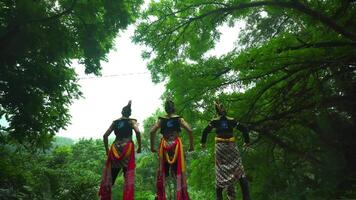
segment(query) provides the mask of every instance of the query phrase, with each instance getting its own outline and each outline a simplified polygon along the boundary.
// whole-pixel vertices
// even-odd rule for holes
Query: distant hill
[[[59,146],[68,146],[73,145],[76,141],[70,138],[64,137],[55,137],[53,143],[53,145],[54,147]]]

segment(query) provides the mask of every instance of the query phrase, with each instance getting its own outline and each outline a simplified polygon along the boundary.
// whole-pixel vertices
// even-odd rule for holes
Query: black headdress
[[[226,115],[226,111],[224,107],[219,101],[215,101],[214,103],[217,114],[221,116],[225,116]]]
[[[165,111],[168,113],[166,114],[171,114],[175,113],[175,109],[174,102],[172,100],[168,99],[167,101],[166,99],[165,106]]]
[[[122,108],[122,112],[121,112],[124,117],[129,117],[131,114],[131,99],[126,106]]]

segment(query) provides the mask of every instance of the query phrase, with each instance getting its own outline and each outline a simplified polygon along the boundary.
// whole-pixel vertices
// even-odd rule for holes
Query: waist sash
[[[101,200],[111,200],[112,189],[112,185],[111,166],[112,162],[118,162],[124,159],[128,159],[128,163],[125,175],[123,198],[125,200],[134,200],[134,189],[135,157],[135,153],[134,144],[132,141],[128,141],[121,152],[115,147],[115,144],[112,144],[108,154],[108,156],[103,173],[102,180],[100,185],[99,194]]]

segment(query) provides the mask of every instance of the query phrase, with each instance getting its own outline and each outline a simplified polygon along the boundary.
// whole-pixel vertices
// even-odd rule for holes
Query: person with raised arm
[[[159,117],[158,121],[154,124],[150,132],[151,136],[150,140],[151,142],[151,152],[157,152],[154,144],[156,132],[159,128],[162,135],[159,146],[158,150],[159,162],[159,166],[157,174],[157,180],[156,185],[157,189],[156,198],[158,200],[166,200],[166,179],[169,175],[176,181],[175,192],[175,200],[189,200],[189,197],[187,189],[186,174],[186,169],[183,149],[183,145],[180,136],[181,128],[185,129],[189,136],[190,147],[188,151],[193,151],[194,149],[192,130],[186,121],[181,117],[175,114],[175,109],[173,101],[167,100],[165,103],[165,110],[167,115]]]
[[[134,144],[132,140],[132,130],[134,130],[136,135],[138,146],[137,153],[141,153],[141,139],[140,132],[138,128],[137,120],[130,118],[131,112],[131,101],[122,109],[122,117],[113,121],[108,130],[104,134],[103,138],[105,149],[107,155],[107,159],[103,173],[99,191],[99,195],[101,200],[111,200],[112,193],[111,189],[120,171],[122,170],[124,177],[123,200],[134,200],[134,190],[135,168],[135,149]],[[108,141],[108,136],[113,132],[115,133],[116,137],[109,150]]]
[[[239,181],[241,188],[242,192],[243,200],[250,200],[250,196],[249,192],[248,183],[240,155],[235,143],[236,139],[233,133],[233,129],[235,128],[242,132],[246,146],[250,145],[249,144],[249,138],[248,129],[243,125],[236,120],[232,118],[228,117],[226,111],[221,103],[215,101],[215,108],[218,116],[211,121],[203,131],[201,141],[201,145],[204,150],[205,147],[208,133],[214,129],[216,130],[215,145],[215,161],[216,183],[216,200],[222,200],[223,198],[222,194],[224,189],[226,189],[228,200],[236,200],[235,186],[235,182]]]

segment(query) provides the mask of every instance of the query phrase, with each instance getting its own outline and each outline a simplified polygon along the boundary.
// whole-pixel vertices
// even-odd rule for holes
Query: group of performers
[[[173,101],[167,99],[165,106],[166,115],[159,118],[150,131],[151,151],[158,154],[159,166],[157,171],[156,192],[156,200],[166,200],[166,178],[171,176],[175,181],[175,200],[189,200],[187,186],[186,169],[182,142],[180,136],[181,128],[185,129],[189,136],[189,151],[194,151],[194,147],[192,130],[187,122],[181,117],[175,114],[175,109]],[[243,200],[250,200],[248,182],[244,170],[239,152],[235,144],[236,140],[233,133],[234,128],[240,130],[243,134],[245,145],[249,145],[249,136],[247,128],[234,119],[227,116],[226,111],[221,103],[215,102],[217,117],[211,120],[203,132],[201,140],[201,147],[205,149],[208,133],[215,129],[216,133],[215,142],[216,196],[217,200],[223,200],[223,190],[226,190],[227,196],[229,200],[236,200],[235,184],[238,180],[241,187]],[[122,110],[122,117],[114,121],[104,135],[104,144],[107,156],[99,191],[100,200],[111,200],[111,189],[120,171],[122,171],[124,176],[124,181],[123,200],[134,200],[135,154],[135,148],[132,139],[132,129],[136,134],[138,147],[137,148],[137,153],[141,153],[141,136],[135,119],[130,118],[131,112],[131,101]],[[158,150],[155,147],[155,135],[160,128],[161,137]],[[108,144],[108,136],[114,131],[116,138],[110,148]]]

